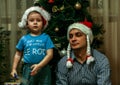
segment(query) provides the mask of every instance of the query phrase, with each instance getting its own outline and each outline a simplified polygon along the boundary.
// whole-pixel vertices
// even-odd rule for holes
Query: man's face
[[[69,40],[71,47],[73,50],[85,48],[87,47],[86,39],[86,35],[81,31],[75,28],[73,29],[69,32]]]

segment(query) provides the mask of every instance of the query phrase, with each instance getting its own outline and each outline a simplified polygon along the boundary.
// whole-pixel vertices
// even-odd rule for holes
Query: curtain
[[[120,36],[120,15],[119,17],[120,13],[120,4],[119,6],[120,1],[118,0],[113,1],[115,0],[90,0],[90,9],[91,15],[92,15],[94,20],[98,23],[103,24],[103,26],[105,30],[105,34],[103,35],[104,37],[104,43],[102,47],[102,49],[107,56],[110,62],[111,70],[111,75],[112,85],[120,85],[120,61],[119,63],[120,57],[120,51],[119,53],[120,47],[120,38],[119,40]]]

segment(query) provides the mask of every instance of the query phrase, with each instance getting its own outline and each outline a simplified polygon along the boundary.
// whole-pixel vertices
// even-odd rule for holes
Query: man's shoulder
[[[65,66],[66,65],[67,57],[68,56],[65,56],[61,58],[58,63],[58,66]]]
[[[97,57],[95,56],[102,57],[106,57],[106,55],[98,50],[94,49],[92,51],[93,56],[94,56]]]
[[[66,66],[67,56],[65,56],[61,58],[58,63],[58,71],[65,74],[68,72],[68,68]]]
[[[105,63],[109,62],[108,59],[108,57],[103,53],[95,49],[93,51],[93,56],[97,62],[101,63],[102,62],[107,62]]]
[[[67,60],[67,56],[65,56],[61,58],[59,62],[62,63],[62,62],[66,62]]]

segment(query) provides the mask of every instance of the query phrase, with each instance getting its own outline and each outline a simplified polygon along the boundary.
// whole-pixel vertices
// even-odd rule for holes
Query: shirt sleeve
[[[50,37],[48,36],[46,44],[46,49],[49,49],[54,48],[54,45]]]
[[[99,68],[97,78],[97,85],[111,85],[110,74],[111,70],[110,69],[110,65],[108,60],[105,56],[104,60],[103,58],[99,64]]]
[[[18,42],[16,46],[16,49],[22,51],[23,51],[24,45],[24,37],[22,37]]]

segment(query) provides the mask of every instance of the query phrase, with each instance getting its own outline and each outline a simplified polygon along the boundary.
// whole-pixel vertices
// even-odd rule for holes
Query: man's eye
[[[75,36],[78,37],[82,36],[84,34],[80,33],[76,33]]]
[[[71,34],[70,33],[69,38],[72,38],[74,36]]]
[[[74,34],[69,34],[69,37],[70,39],[74,37],[80,37],[84,34],[82,33],[78,32]]]

